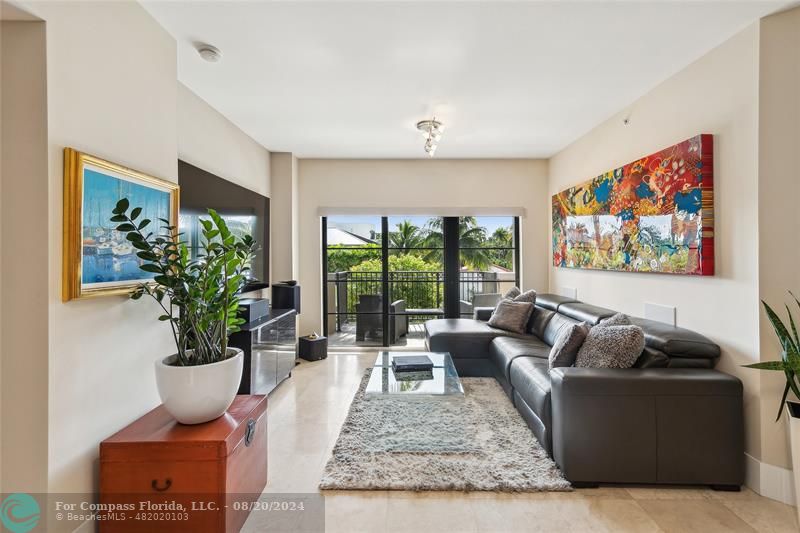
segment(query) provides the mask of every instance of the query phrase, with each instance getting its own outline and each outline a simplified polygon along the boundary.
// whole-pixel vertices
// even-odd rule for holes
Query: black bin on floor
[[[308,337],[298,337],[298,357],[308,361],[315,361],[325,359],[327,358],[327,348],[328,344],[327,337],[321,336],[313,339]]]

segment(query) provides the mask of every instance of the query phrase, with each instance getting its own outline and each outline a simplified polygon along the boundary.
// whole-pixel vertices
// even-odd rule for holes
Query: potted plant
[[[788,328],[781,318],[766,302],[762,301],[765,311],[782,347],[781,360],[756,363],[744,366],[757,369],[783,372],[786,382],[777,413],[776,422],[779,420],[785,405],[789,422],[789,430],[794,479],[795,492],[798,505],[796,509],[800,520],[800,404],[796,401],[786,401],[790,390],[796,399],[800,399],[800,338],[795,320],[788,305],[785,306],[788,314],[789,322]],[[800,309],[800,301],[790,290],[789,293]]]
[[[224,220],[212,209],[207,210],[210,220],[201,220],[203,237],[197,259],[191,259],[186,243],[181,240],[182,235],[168,220],[160,219],[163,231],[156,234],[147,230],[152,221],[148,219],[138,220],[143,209],[136,207],[129,211],[129,201],[123,198],[116,204],[111,221],[117,223],[116,230],[124,233],[142,261],[139,268],[154,275],[152,282],[140,284],[130,295],[136,301],[147,294],[164,310],[158,319],[170,324],[177,352],[156,362],[156,380],[159,394],[167,411],[183,424],[196,424],[212,420],[224,414],[234,399],[240,384],[243,366],[242,351],[228,346],[228,335],[237,331],[244,320],[238,317],[239,294],[245,282],[245,275],[253,258],[256,247],[251,236],[238,237],[231,233]]]

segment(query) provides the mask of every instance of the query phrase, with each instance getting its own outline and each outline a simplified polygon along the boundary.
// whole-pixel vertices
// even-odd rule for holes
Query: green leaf
[[[130,223],[122,223],[117,226],[117,231],[124,232],[131,232],[136,230],[136,226]]]
[[[762,300],[762,303],[769,319],[780,341],[784,351],[788,352],[790,351],[797,352],[798,348],[792,339],[786,327],[781,319],[767,303]]]
[[[151,223],[151,220],[149,219],[144,219],[138,224],[137,229],[140,231]]]
[[[146,272],[155,273],[159,274],[163,273],[163,269],[159,266],[155,264],[149,263],[145,263],[147,264],[140,265],[140,269]]]
[[[790,388],[790,383],[791,382],[787,381],[784,390],[779,406],[779,407],[775,422],[778,422],[780,419]]]
[[[746,365],[743,366],[750,368],[764,370],[779,371],[783,371],[787,369],[787,364],[783,361],[766,361],[768,362],[763,362]]]
[[[123,198],[118,201],[112,213],[116,215],[122,214],[126,212],[129,206],[129,202],[127,198]]]
[[[793,336],[793,340],[796,347],[800,347],[800,337],[798,337],[798,333],[796,325],[789,307],[785,303],[785,307],[789,316],[790,324]]]
[[[141,213],[143,208],[139,207],[135,207],[131,212],[130,217],[131,220],[136,220]]]
[[[159,321],[166,321],[171,320],[172,316],[171,318],[170,315],[164,314],[162,316],[161,314],[158,318]]]
[[[110,221],[113,222],[119,223],[120,222],[125,222],[129,219],[124,215],[119,214],[121,215],[115,215],[110,218]]]

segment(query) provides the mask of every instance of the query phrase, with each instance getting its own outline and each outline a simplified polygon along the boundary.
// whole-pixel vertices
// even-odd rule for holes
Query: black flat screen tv
[[[250,233],[258,244],[258,251],[251,266],[250,279],[245,291],[269,287],[269,243],[270,199],[179,159],[178,177],[180,193],[179,228],[187,242],[193,257],[197,254],[202,236],[202,227],[198,221],[202,218],[207,218],[207,209],[212,208],[220,214],[234,233]]]

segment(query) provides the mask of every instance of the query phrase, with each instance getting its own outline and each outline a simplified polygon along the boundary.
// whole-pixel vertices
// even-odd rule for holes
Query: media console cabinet
[[[242,325],[240,331],[231,335],[229,341],[230,346],[242,349],[244,353],[244,360],[242,380],[238,394],[268,394],[290,375],[295,365],[297,336],[296,319],[297,314],[294,309],[282,310],[271,309],[269,315],[261,319]]]

